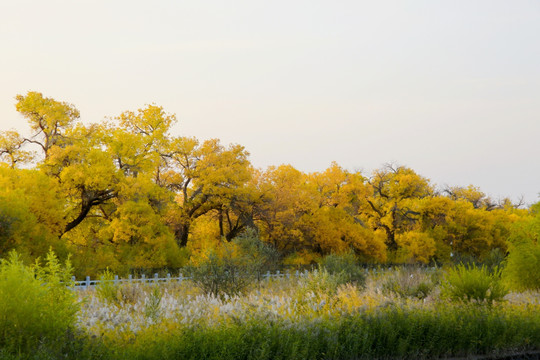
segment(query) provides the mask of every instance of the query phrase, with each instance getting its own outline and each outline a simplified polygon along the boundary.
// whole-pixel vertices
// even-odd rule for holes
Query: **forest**
[[[457,263],[466,259],[481,262],[491,257],[507,255],[515,234],[538,216],[538,205],[527,208],[508,199],[493,200],[472,184],[466,187],[448,186],[441,188],[410,168],[393,164],[384,165],[369,174],[346,170],[335,162],[322,172],[305,173],[289,165],[270,166],[266,169],[257,169],[250,163],[248,150],[237,144],[222,144],[219,139],[201,141],[192,137],[174,136],[169,132],[178,120],[156,104],[133,111],[127,111],[100,123],[84,124],[75,105],[45,97],[38,91],[16,96],[16,109],[28,122],[28,135],[24,136],[12,130],[0,131],[0,258],[15,249],[27,264],[44,257],[51,248],[61,259],[71,258],[77,276],[96,275],[107,269],[119,274],[145,269],[177,269],[207,256],[209,251],[219,252],[248,229],[255,232],[261,241],[277,251],[281,266],[299,266],[313,264],[326,255],[353,252],[358,261],[368,264],[440,264]]]

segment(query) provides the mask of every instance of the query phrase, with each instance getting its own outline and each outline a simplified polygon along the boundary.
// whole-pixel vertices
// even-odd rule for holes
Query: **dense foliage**
[[[12,352],[31,352],[38,348],[45,348],[50,353],[59,353],[63,346],[69,333],[75,330],[77,312],[79,308],[76,294],[68,287],[71,281],[72,269],[68,261],[63,268],[52,251],[48,253],[43,267],[38,263],[31,267],[25,266],[20,259],[17,253],[11,252],[7,260],[2,260],[0,264],[0,348]]]
[[[515,280],[526,270],[519,266],[537,266],[537,226],[538,212],[521,209],[506,199],[495,203],[474,186],[439,189],[426,178],[404,166],[386,165],[370,174],[347,171],[335,163],[323,172],[304,173],[288,165],[255,170],[249,163],[247,151],[240,145],[223,145],[216,139],[204,141],[170,134],[177,118],[154,104],[135,111],[127,111],[106,122],[87,125],[79,121],[79,112],[73,105],[48,98],[37,92],[17,96],[16,108],[28,121],[30,135],[25,137],[12,130],[0,132],[0,258],[15,249],[27,263],[44,256],[51,246],[63,260],[70,253],[78,275],[96,275],[106,268],[121,274],[144,268],[176,268],[197,261],[209,251],[224,252],[222,248],[251,227],[262,243],[271,247],[285,265],[303,265],[313,263],[328,255],[352,252],[357,260],[374,263],[449,263],[456,259],[486,260],[496,249],[501,255],[510,250],[508,265]],[[521,285],[534,288],[538,281]],[[516,222],[530,225],[513,226]]]

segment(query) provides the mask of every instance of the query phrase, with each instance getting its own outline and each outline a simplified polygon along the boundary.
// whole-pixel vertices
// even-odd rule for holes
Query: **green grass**
[[[508,311],[503,308],[487,308],[472,306],[441,305],[435,311],[422,309],[405,309],[397,307],[389,307],[371,314],[361,313],[335,318],[315,319],[294,323],[285,321],[269,322],[254,320],[240,324],[231,323],[213,327],[178,328],[173,331],[162,332],[159,327],[152,327],[141,333],[129,344],[114,340],[107,345],[111,350],[107,353],[114,359],[220,359],[331,359],[414,358],[434,358],[448,356],[461,356],[502,353],[506,351],[536,349],[540,346],[540,318],[538,312],[532,316],[522,311]]]

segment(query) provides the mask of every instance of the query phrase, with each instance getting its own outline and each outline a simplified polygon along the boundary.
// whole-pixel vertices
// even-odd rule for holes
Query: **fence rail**
[[[126,278],[120,278],[115,274],[114,279],[108,280],[91,279],[89,275],[83,280],[78,280],[74,277],[71,279],[73,280],[75,289],[87,289],[103,283],[113,282],[114,284],[131,283],[148,283],[152,284],[163,283],[174,281],[180,283],[184,280],[189,280],[190,276],[183,276],[180,272],[180,275],[176,277],[172,277],[171,274],[167,274],[166,277],[160,277],[157,273],[152,277],[147,277],[143,274],[140,278],[135,278],[131,275]],[[305,276],[309,273],[306,269],[302,272],[298,271],[292,272],[294,273],[276,271],[275,273],[267,272],[260,276],[264,279],[275,279],[280,278],[301,277]]]
[[[184,280],[189,280],[190,276],[184,276],[181,272],[179,276],[173,277],[170,273],[163,277],[159,277],[159,274],[155,273],[153,277],[147,277],[143,274],[140,278],[135,278],[131,275],[126,278],[120,278],[116,274],[112,280],[107,280],[91,279],[89,275],[83,280],[77,280],[73,276],[74,288],[77,289],[86,289],[98,285],[102,283],[113,282],[116,284],[129,283],[151,283],[155,284],[160,283],[164,283],[172,281],[181,282]],[[293,272],[287,271],[277,271],[273,273],[269,271],[259,276],[264,280],[271,279],[297,277],[306,277],[309,273],[307,269],[302,271],[297,270]],[[400,268],[402,267],[388,266],[390,267],[376,268],[365,268],[366,274],[382,274],[393,269]],[[420,267],[428,271],[436,271],[438,267]]]

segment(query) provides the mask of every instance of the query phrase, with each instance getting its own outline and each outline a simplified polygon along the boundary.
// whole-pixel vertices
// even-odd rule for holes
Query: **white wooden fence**
[[[155,284],[173,281],[180,282],[191,278],[184,276],[180,273],[178,277],[172,277],[171,274],[167,274],[166,277],[159,277],[159,274],[155,273],[153,277],[147,277],[143,274],[140,278],[135,278],[131,275],[126,278],[120,278],[116,274],[112,280],[107,280],[91,279],[90,275],[83,280],[77,281],[73,276],[74,288],[77,289],[87,289],[106,282],[114,282],[114,284],[131,283],[146,283]],[[270,273],[269,271],[262,275],[262,279],[281,278],[290,278],[291,276],[298,277],[306,276],[309,272],[306,270],[302,272],[298,271],[292,272],[294,273],[277,271],[274,273]]]
[[[74,288],[77,289],[86,289],[105,282],[114,282],[115,284],[130,283],[148,283],[152,284],[163,283],[172,281],[181,282],[184,280],[189,280],[190,276],[183,276],[181,272],[178,277],[172,277],[170,273],[163,277],[159,277],[159,274],[155,273],[153,277],[147,277],[143,274],[140,278],[135,278],[131,275],[126,278],[120,278],[116,274],[112,280],[106,280],[92,279],[88,276],[83,280],[77,281],[73,276]],[[264,279],[281,278],[300,277],[304,277],[308,275],[310,271],[306,270],[301,272],[297,270],[293,272],[288,271],[282,272],[278,270],[275,273],[267,272],[260,276]],[[381,273],[382,274],[395,267],[391,266],[387,268],[377,268],[365,269],[366,273],[375,274]],[[438,267],[424,267],[425,270],[429,272],[436,271]]]

